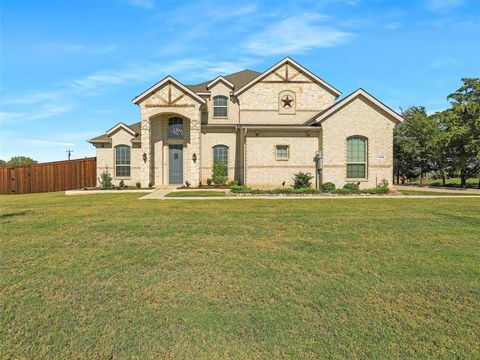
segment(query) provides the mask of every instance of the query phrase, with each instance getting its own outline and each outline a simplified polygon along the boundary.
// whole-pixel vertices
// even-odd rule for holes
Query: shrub
[[[211,178],[207,178],[207,180],[206,181],[208,186],[212,185],[212,179]]]
[[[212,178],[214,184],[216,185],[220,185],[225,183],[227,179],[227,166],[224,164],[220,162],[215,162],[213,167]]]
[[[125,187],[124,179],[123,181],[122,179],[119,183],[119,188],[123,190]]]
[[[256,194],[263,194],[267,193],[266,191],[258,189],[252,189],[243,185],[238,185],[236,186],[231,186],[231,191],[234,193]]]
[[[348,183],[343,186],[343,189],[346,189],[353,193],[358,193],[359,191],[359,185],[355,183]]]
[[[379,187],[375,188],[367,189],[363,189],[362,188],[361,193],[370,194],[386,194],[389,192],[389,188],[387,187]]]
[[[336,194],[345,195],[353,193],[351,191],[351,190],[343,188],[341,189],[335,189],[331,191],[332,194]]]
[[[331,191],[335,190],[335,184],[331,182],[328,182],[324,183],[321,187],[321,189],[325,192],[333,192]]]
[[[388,188],[388,186],[389,184],[387,179],[382,179],[382,180],[378,186],[380,188]]]
[[[296,189],[295,188],[294,193],[299,194],[319,194],[323,192],[319,189],[313,188],[302,188],[300,189]]]
[[[311,187],[311,181],[314,177],[309,173],[301,172],[297,172],[299,173],[294,174],[293,181],[294,179],[294,183],[292,186],[294,189],[309,188]]]
[[[148,185],[149,190],[150,189],[153,188],[153,183],[150,182]]]
[[[141,187],[141,183],[139,182],[138,183],[137,181],[136,186],[139,190]]]
[[[185,183],[186,187],[190,187],[191,183],[187,180],[186,182],[185,180]]]
[[[292,188],[276,188],[271,191],[272,194],[292,194],[296,191]]]
[[[111,189],[113,186],[112,182],[113,178],[112,177],[109,173],[108,171],[103,171],[100,176],[99,179],[100,184],[102,189]]]
[[[238,181],[234,180],[233,180],[229,182],[228,185],[228,186],[232,187],[230,186],[237,186],[239,185]]]

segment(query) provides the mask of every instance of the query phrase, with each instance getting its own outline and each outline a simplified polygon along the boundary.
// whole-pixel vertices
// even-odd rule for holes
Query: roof
[[[122,123],[119,123],[133,131],[135,134],[132,139],[132,142],[139,142],[141,141],[140,137],[141,129],[141,124],[142,123],[138,122],[130,125],[126,125]],[[101,135],[93,138],[87,141],[93,144],[96,143],[111,143],[111,136],[110,138],[107,134],[103,134]]]
[[[222,78],[233,84],[235,89],[239,89],[254,79],[261,75],[261,73],[251,70],[247,69],[238,72],[223,76]],[[186,87],[193,91],[197,93],[208,92],[207,85],[217,79],[217,78],[194,85],[186,85]]]
[[[309,77],[315,82],[320,85],[333,94],[337,97],[342,94],[340,91],[314,74],[304,67],[289,57],[287,57],[282,60],[255,78],[240,87],[236,87],[235,90],[234,95],[237,96],[255,84],[263,79],[276,70],[282,66],[286,64],[290,64],[301,70],[305,74]]]
[[[332,115],[334,114],[349,103],[355,99],[361,96],[365,98],[379,108],[389,115],[392,121],[396,123],[404,122],[402,116],[381,102],[363,89],[360,88],[350,94],[340,101],[332,105],[326,109],[322,111],[307,121],[304,125],[311,125],[320,124]]]

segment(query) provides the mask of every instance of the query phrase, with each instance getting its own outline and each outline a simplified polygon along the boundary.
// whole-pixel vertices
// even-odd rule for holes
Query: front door
[[[169,145],[169,184],[183,184],[183,145]]]

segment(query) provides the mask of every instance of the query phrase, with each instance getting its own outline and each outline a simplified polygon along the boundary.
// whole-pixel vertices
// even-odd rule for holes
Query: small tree
[[[122,188],[122,191],[125,187],[125,183],[123,179],[119,182],[119,186],[121,190]]]
[[[29,157],[23,156],[14,156],[6,163],[9,165],[23,165],[36,164],[39,162]]]
[[[7,165],[7,162],[1,159],[0,160],[0,166],[3,165]]]
[[[213,166],[212,179],[213,183],[217,185],[220,185],[225,183],[227,179],[227,166],[224,164],[220,162],[215,162]]]
[[[294,174],[293,181],[294,179],[294,184],[291,186],[295,189],[310,188],[311,186],[311,181],[314,177],[309,173],[301,172],[297,172],[299,173]]]
[[[110,189],[113,187],[112,180],[113,180],[111,175],[110,175],[108,171],[103,171],[100,176],[99,179],[100,184],[102,189]]]

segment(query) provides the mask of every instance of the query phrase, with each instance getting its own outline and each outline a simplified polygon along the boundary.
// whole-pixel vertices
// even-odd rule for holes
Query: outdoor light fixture
[[[147,155],[144,151],[143,156],[143,160],[146,164],[147,159]]]
[[[196,153],[193,153],[192,158],[192,159],[195,164],[197,160],[197,156]]]

